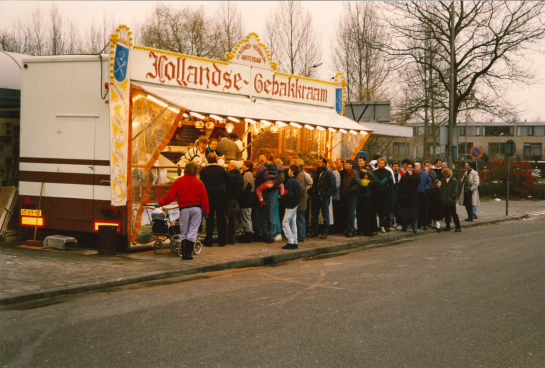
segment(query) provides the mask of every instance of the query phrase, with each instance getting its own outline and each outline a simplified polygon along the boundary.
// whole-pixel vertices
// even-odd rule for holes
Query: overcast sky
[[[62,15],[73,20],[79,25],[82,32],[95,21],[100,22],[105,15],[108,19],[112,16],[122,24],[134,27],[136,23],[141,21],[151,14],[156,2],[118,1],[105,2],[101,1],[65,1],[56,3]],[[318,31],[322,40],[322,49],[324,53],[324,65],[319,68],[319,77],[323,79],[329,79],[336,74],[330,64],[328,53],[334,40],[335,26],[341,15],[343,7],[342,2],[326,1],[307,1],[302,4],[312,15],[314,24]],[[522,120],[534,121],[538,116],[545,120],[545,55],[536,53],[527,56],[538,69],[542,83],[528,87],[521,87],[513,86],[513,90],[509,94],[509,98],[519,104],[519,108],[525,110],[519,115]],[[254,32],[260,35],[264,35],[266,17],[277,7],[277,2],[257,1],[237,2],[241,11],[246,33]],[[0,1],[0,28],[5,28],[14,20],[23,19],[30,16],[34,9],[39,8],[47,12],[53,2],[44,1],[40,2],[24,1]],[[219,7],[220,1],[192,2],[179,1],[170,3],[174,6],[181,6],[190,5],[195,6],[204,5],[210,14]]]

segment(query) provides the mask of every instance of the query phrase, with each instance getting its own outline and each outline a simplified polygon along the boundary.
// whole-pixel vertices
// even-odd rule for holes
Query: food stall
[[[134,45],[129,28],[121,25],[111,37],[109,57],[94,58],[100,65],[101,98],[108,92],[107,104],[96,102],[97,96],[92,98],[96,103],[96,110],[78,100],[81,111],[67,114],[56,114],[56,118],[78,119],[95,119],[93,159],[89,155],[71,163],[77,165],[93,164],[94,172],[101,166],[99,178],[86,178],[85,184],[92,186],[93,199],[80,205],[93,205],[92,220],[79,223],[82,232],[95,231],[102,223],[118,223],[119,232],[127,237],[129,247],[137,246],[147,241],[144,229],[149,227],[145,206],[159,200],[174,180],[183,173],[177,164],[182,154],[192,147],[200,133],[213,138],[219,129],[237,133],[243,143],[248,159],[256,160],[259,149],[267,147],[276,157],[285,158],[290,155],[298,155],[310,161],[319,155],[335,155],[340,143],[350,135],[361,137],[361,147],[373,131],[363,125],[343,116],[346,95],[344,78],[339,72],[331,82],[281,73],[257,34],[251,33],[226,55],[226,61],[212,60]],[[38,143],[38,137],[27,132],[22,138],[22,154],[36,172],[38,162],[70,164],[70,158],[54,144],[39,143],[48,158],[45,162],[36,159],[33,149],[23,147]],[[60,187],[47,190],[52,184],[61,184],[57,174],[52,183],[46,178],[44,186],[44,215],[47,226],[49,216],[56,230],[74,230],[74,225],[63,229],[57,218],[59,211],[47,210],[55,200],[67,201]],[[84,79],[97,86],[98,71],[76,79],[77,67],[64,68],[64,77],[77,83]],[[33,172],[33,181],[21,184],[21,196],[36,196],[39,173]],[[34,128],[37,120],[23,118],[22,127]],[[41,83],[45,76],[34,75],[32,84]],[[77,64],[75,60],[65,56],[64,63]],[[103,118],[108,108],[108,124]],[[110,73],[102,73],[106,64]],[[76,187],[69,190],[74,198]],[[24,61],[39,63],[36,59]],[[51,146],[57,147],[54,153]]]

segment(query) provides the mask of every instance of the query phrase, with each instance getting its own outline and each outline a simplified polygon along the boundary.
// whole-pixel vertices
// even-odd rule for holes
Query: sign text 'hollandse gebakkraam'
[[[227,54],[228,62],[218,61],[183,55],[137,46],[131,51],[131,79],[178,87],[212,91],[323,106],[335,108],[337,83],[327,82],[308,78],[293,76],[277,72],[275,63],[271,61],[269,53],[266,46],[259,42],[257,35],[252,33],[246,39],[241,41],[233,51]]]

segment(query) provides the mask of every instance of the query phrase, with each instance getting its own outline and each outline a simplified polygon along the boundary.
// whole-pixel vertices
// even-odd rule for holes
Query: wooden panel
[[[110,201],[97,201],[82,199],[59,198],[49,197],[42,197],[42,214],[45,218],[46,229],[64,231],[93,232],[93,220],[120,221],[122,225],[121,230],[122,235],[126,235],[127,212],[124,206],[120,208],[120,216],[106,216],[100,211],[108,209],[110,205]],[[39,196],[28,196],[31,202],[37,207],[39,200]],[[18,212],[27,196],[19,196],[19,201]]]
[[[110,175],[102,175],[84,174],[76,173],[54,172],[44,172],[24,171],[20,171],[20,181],[31,182],[42,182],[42,178],[44,177],[46,183],[74,184],[87,185],[109,185]],[[100,183],[103,179],[107,183]]]
[[[20,162],[39,163],[62,164],[74,164],[89,165],[110,166],[110,160],[96,160],[88,159],[90,160],[74,159],[48,158],[33,157],[20,157]]]

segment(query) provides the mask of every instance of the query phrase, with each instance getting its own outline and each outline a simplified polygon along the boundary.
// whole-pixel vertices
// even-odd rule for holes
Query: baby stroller
[[[193,253],[197,255],[201,253],[202,249],[202,244],[201,239],[204,239],[206,236],[206,221],[204,217],[205,216],[203,216],[201,224],[199,228],[197,238],[194,244],[194,246]]]
[[[152,240],[155,239],[153,249],[155,254],[161,254],[165,241],[170,240],[170,250],[177,253],[178,256],[182,256],[182,251],[179,219],[172,223],[170,220],[168,209],[164,208],[160,210],[153,207],[147,207],[156,210],[152,214],[150,219],[152,226]],[[197,240],[194,245],[193,250],[193,254],[200,254],[202,247],[201,242]],[[201,222],[201,228],[203,225]],[[199,228],[199,234],[201,231]]]

